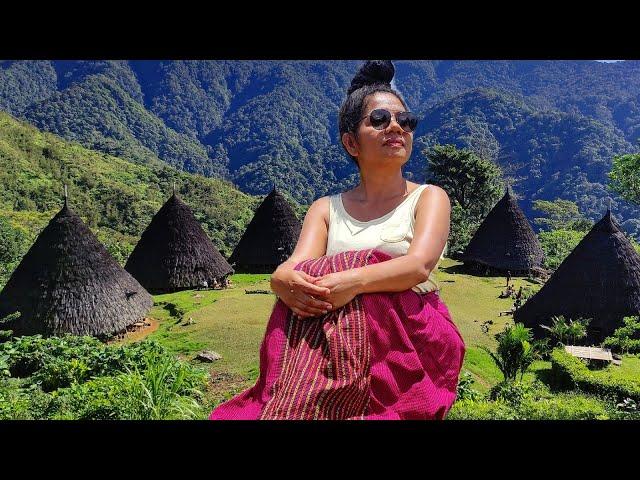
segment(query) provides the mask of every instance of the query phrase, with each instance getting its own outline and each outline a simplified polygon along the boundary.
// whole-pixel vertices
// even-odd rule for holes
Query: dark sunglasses
[[[377,130],[384,130],[389,126],[392,116],[391,112],[385,109],[376,109],[360,119],[361,121],[368,117],[373,128]],[[396,121],[405,132],[412,132],[417,128],[418,122],[418,118],[413,112],[398,112],[395,116]]]

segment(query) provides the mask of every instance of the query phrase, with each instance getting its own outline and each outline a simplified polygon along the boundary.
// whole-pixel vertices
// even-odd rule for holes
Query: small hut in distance
[[[183,289],[193,289],[205,286],[212,287],[216,284],[224,285],[228,276],[235,272],[214,245],[187,205],[178,196],[174,188],[173,193],[153,218],[126,262],[125,269],[149,291],[153,293],[171,292]]]
[[[513,274],[526,274],[541,267],[544,257],[544,253],[536,235],[517,202],[507,187],[501,200],[497,202],[477,230],[461,257],[462,261],[469,266],[502,272],[509,271]]]
[[[106,336],[123,331],[129,326],[143,319],[153,305],[153,299],[137,281],[122,268],[82,221],[68,206],[65,186],[65,202],[63,207],[45,227],[13,273],[0,295],[0,319],[20,311],[20,317],[0,326],[1,329],[12,329],[14,335],[59,335],[64,334]]]
[[[521,322],[533,329],[533,333],[538,337],[544,336],[546,332],[539,325],[551,325],[551,317],[560,315],[574,319],[580,317],[592,319],[588,327],[588,341],[597,342],[612,334],[615,329],[623,325],[622,317],[640,314],[640,257],[612,217],[610,208],[602,219],[594,225],[584,238],[564,260],[541,289],[514,313],[514,321]]]
[[[258,207],[239,242],[228,260],[238,272],[251,273],[271,273],[292,254],[298,240],[302,226],[288,202],[274,187]]]

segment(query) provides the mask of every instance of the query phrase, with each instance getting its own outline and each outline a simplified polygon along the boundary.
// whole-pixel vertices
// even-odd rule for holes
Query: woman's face
[[[407,162],[410,156],[412,149],[413,133],[404,131],[396,121],[395,114],[406,110],[401,101],[393,94],[386,92],[378,92],[367,97],[362,116],[366,117],[358,124],[357,137],[351,136],[349,143],[353,149],[352,155],[356,157],[361,169],[371,166],[386,166],[399,168]],[[371,126],[369,115],[374,109],[385,109],[392,113],[391,121],[385,129],[377,130]]]

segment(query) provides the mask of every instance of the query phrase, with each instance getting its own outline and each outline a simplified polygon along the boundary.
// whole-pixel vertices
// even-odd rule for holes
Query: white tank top
[[[330,203],[328,237],[326,255],[333,255],[344,251],[368,249],[372,248],[381,250],[394,258],[406,254],[413,237],[415,218],[415,208],[421,192],[430,185],[420,185],[405,198],[395,209],[383,216],[369,221],[360,221],[350,216],[346,211],[343,204],[341,194],[330,195]],[[429,279],[413,287],[412,290],[422,294],[439,289],[430,272]],[[442,258],[447,245],[439,257]],[[434,271],[438,269],[436,264]]]

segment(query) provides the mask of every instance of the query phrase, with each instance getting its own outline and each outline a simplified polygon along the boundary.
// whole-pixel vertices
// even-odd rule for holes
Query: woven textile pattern
[[[410,290],[396,293],[382,292],[358,295],[350,303],[323,316],[304,320],[293,319],[291,310],[279,299],[274,306],[260,350],[260,375],[254,386],[214,409],[209,419],[293,419],[300,420],[323,419],[443,419],[455,400],[457,383],[465,351],[464,343],[445,306],[435,292],[420,294]],[[391,260],[389,255],[377,249],[344,252],[302,262],[295,267],[316,276]]]

